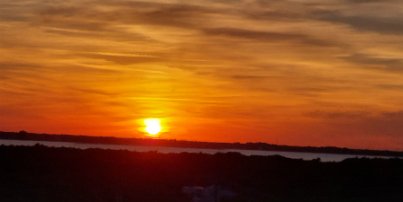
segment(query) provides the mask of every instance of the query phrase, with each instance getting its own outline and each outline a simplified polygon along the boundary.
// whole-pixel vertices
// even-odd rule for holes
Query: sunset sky
[[[133,137],[146,137],[141,130],[143,119],[158,118],[163,126],[160,138],[206,141],[233,142],[267,142],[277,144],[325,146],[403,150],[403,2],[399,0],[193,0],[153,0],[147,1],[116,0],[0,0],[0,131],[26,130],[31,132]]]

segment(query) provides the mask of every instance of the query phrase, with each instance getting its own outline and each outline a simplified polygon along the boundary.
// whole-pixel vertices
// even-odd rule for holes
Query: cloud
[[[403,70],[403,58],[383,58],[380,56],[376,56],[365,54],[353,54],[353,55],[342,57],[342,58],[346,60],[354,63],[361,66],[363,68],[370,68],[378,70],[385,71],[398,72]]]
[[[255,40],[263,42],[282,42],[301,43],[305,45],[309,45],[326,46],[330,45],[330,42],[323,41],[316,39],[310,37],[306,35],[293,33],[284,33],[264,31],[253,31],[244,29],[230,28],[212,28],[206,29],[204,31],[205,34],[214,36],[233,37],[250,40]]]
[[[402,123],[403,121],[403,111],[398,111],[394,112],[385,112],[375,116],[371,117],[367,117],[356,122],[357,127],[367,134],[382,135],[392,136],[397,137],[402,137],[403,127]]]
[[[403,29],[401,25],[403,22],[401,15],[393,17],[368,16],[352,15],[345,15],[340,12],[336,11],[330,12],[323,12],[315,15],[318,16],[318,19],[329,21],[346,24],[356,29],[363,31],[368,31],[380,33],[393,34],[398,35],[403,34]]]
[[[39,66],[34,64],[28,63],[19,62],[3,61],[5,62],[0,62],[0,71],[8,71],[19,70],[26,69],[24,70],[34,69],[38,67]]]
[[[339,131],[340,134],[352,134],[360,136],[365,136],[369,135],[382,136],[402,137],[403,127],[402,123],[403,121],[403,111],[385,112],[356,111],[338,111],[330,112],[318,111],[309,113],[309,117],[310,116],[322,119],[328,126],[328,130]]]
[[[80,93],[89,94],[93,94],[97,95],[113,97],[118,96],[120,95],[117,93],[109,92],[102,90],[96,89],[92,89],[86,88],[86,89],[78,87],[71,87],[71,90],[76,91]]]
[[[382,34],[401,35],[403,30],[399,25],[403,23],[402,18],[403,14],[401,11],[401,6],[399,1],[391,0],[384,1],[368,0],[348,0],[344,1],[337,1],[333,3],[325,4],[327,3],[319,4],[322,5],[309,10],[309,14],[310,18],[329,22],[333,24],[346,25],[360,32],[370,32]]]
[[[49,117],[63,115],[74,117],[72,109],[84,106],[80,112],[84,117],[97,117],[102,120],[96,125],[106,125],[119,121],[118,126],[133,129],[133,119],[143,116],[166,116],[186,120],[177,127],[190,131],[200,131],[201,126],[212,124],[217,127],[223,122],[238,126],[242,131],[228,127],[219,127],[220,131],[215,140],[222,138],[230,139],[232,134],[248,134],[241,137],[248,141],[269,141],[278,133],[279,142],[296,134],[304,134],[297,142],[314,142],[318,138],[308,135],[320,131],[332,131],[347,139],[357,133],[368,133],[374,136],[388,133],[388,137],[400,138],[401,105],[403,78],[401,71],[403,64],[402,14],[400,1],[351,0],[333,1],[264,1],[257,0],[219,1],[163,1],[89,0],[84,2],[77,0],[66,1],[24,0],[16,1],[0,0],[0,83],[0,97],[7,98],[0,107],[0,111],[19,115],[23,109],[11,104],[17,102],[22,106],[31,106],[32,113],[40,113]],[[316,124],[306,123],[313,118]],[[393,109],[397,114],[388,114]],[[125,117],[118,120],[112,117]]]
[[[375,0],[346,0],[346,3],[355,3],[359,4],[374,3],[378,3],[381,1]],[[384,0],[386,1],[382,1],[385,2],[392,2],[395,0]]]
[[[147,63],[151,63],[160,62],[161,60],[161,58],[154,56],[139,56],[119,55],[114,55],[100,54],[87,53],[83,54],[80,54],[80,56],[91,58],[100,59],[114,63],[123,65],[136,64]]]
[[[403,85],[401,84],[380,84],[382,85],[377,85],[377,87],[388,90],[393,90],[402,91],[403,89]]]
[[[367,117],[371,115],[372,115],[372,113],[364,111],[331,111],[333,112],[325,111],[313,111],[306,114],[313,117],[326,118],[324,119],[334,120],[341,119],[341,120],[345,119],[349,120],[366,118]]]
[[[149,25],[168,26],[182,28],[182,29],[196,27],[203,23],[208,15],[219,11],[206,7],[184,4],[149,2],[141,2],[137,1],[131,2],[122,1],[110,2],[104,2],[90,1],[90,7],[83,7],[78,5],[70,6],[45,6],[36,14],[37,16],[38,23],[68,28],[78,28],[84,30],[96,31],[108,29],[117,24],[126,24]],[[98,9],[100,5],[104,7],[109,7],[109,9]]]

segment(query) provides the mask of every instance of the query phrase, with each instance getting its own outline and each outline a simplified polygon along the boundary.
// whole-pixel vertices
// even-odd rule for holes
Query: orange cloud
[[[213,141],[265,141],[284,144],[353,146],[354,147],[403,149],[400,121],[403,79],[401,68],[403,63],[402,30],[397,26],[403,18],[401,10],[403,4],[398,1],[349,0],[331,1],[190,1],[179,3],[175,1],[112,1],[98,0],[58,2],[22,0],[18,1],[0,0],[0,130],[24,130],[40,132],[110,135],[140,137],[136,120],[149,117],[163,117],[170,125],[170,133],[161,137]]]

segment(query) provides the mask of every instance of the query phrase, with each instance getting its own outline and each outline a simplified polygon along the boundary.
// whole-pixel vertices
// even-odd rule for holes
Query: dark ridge
[[[221,149],[259,150],[276,151],[308,152],[309,153],[321,153],[344,154],[382,156],[403,157],[403,151],[376,150],[362,149],[355,149],[335,147],[290,146],[286,145],[278,145],[260,142],[252,143],[223,143],[207,142],[187,141],[179,140],[157,139],[126,138],[110,137],[86,136],[54,134],[41,134],[29,133],[25,131],[18,132],[0,132],[0,139],[19,140],[50,141],[83,143],[100,144],[110,144],[131,145],[154,146],[180,147],[189,148],[198,148]]]

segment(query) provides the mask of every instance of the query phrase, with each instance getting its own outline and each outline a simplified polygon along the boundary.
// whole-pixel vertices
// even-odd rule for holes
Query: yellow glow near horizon
[[[160,119],[156,118],[146,118],[148,119],[144,119],[145,131],[148,135],[148,136],[153,137],[157,137],[160,132],[161,132],[162,128]]]

